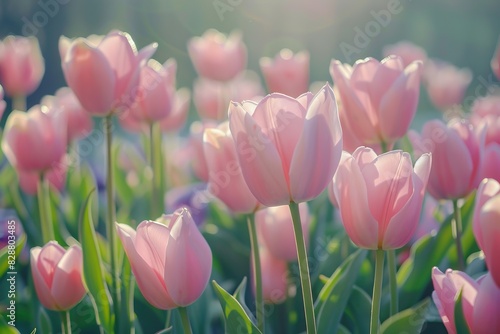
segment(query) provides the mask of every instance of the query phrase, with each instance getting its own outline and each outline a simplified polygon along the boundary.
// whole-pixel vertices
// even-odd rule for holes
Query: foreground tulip
[[[295,54],[290,49],[283,49],[273,59],[266,57],[260,59],[260,67],[267,85],[269,92],[276,93],[281,93],[293,97],[297,97],[308,89],[309,81],[309,54],[306,50]]]
[[[275,206],[288,204],[292,201],[297,203],[313,199],[325,189],[334,173],[340,159],[342,146],[342,132],[339,121],[335,99],[331,88],[326,84],[313,98],[311,94],[305,94],[296,99],[280,94],[270,94],[257,104],[251,102],[233,103],[229,107],[230,129],[235,142],[238,158],[246,183],[258,201],[267,206]]]
[[[480,248],[484,253],[487,266],[490,274],[500,289],[500,264],[497,258],[500,251],[500,183],[493,179],[485,179],[480,185],[477,191],[474,212],[473,229],[476,240]]]
[[[170,309],[188,306],[198,299],[203,292],[210,277],[212,265],[212,255],[209,246],[199,231],[187,209],[179,209],[170,215],[162,217],[163,223],[151,221],[144,221],[138,226],[136,231],[126,224],[117,224],[118,233],[130,263],[139,288],[148,302],[159,309]]]
[[[479,287],[478,283],[464,273],[459,271],[453,271],[449,269],[443,274],[436,266],[432,270],[432,278],[434,289],[432,296],[444,324],[449,333],[452,334],[458,333],[455,326],[455,302],[461,290],[462,292],[462,309],[469,331],[473,328],[473,323],[475,303]],[[477,333],[473,331],[470,333]]]
[[[82,281],[83,261],[82,249],[78,246],[71,246],[67,251],[55,242],[51,241],[42,248],[38,247],[31,248],[31,270],[36,291],[39,299],[43,306],[50,310],[61,311],[69,310],[77,304],[84,296],[86,292]]]
[[[288,206],[280,206],[263,209],[257,212],[255,216],[257,228],[261,242],[272,256],[283,261],[293,261],[297,260],[297,252],[295,243],[292,218]],[[306,203],[301,203],[299,207],[303,232],[306,243],[306,247],[308,247],[309,235],[309,226],[311,219],[308,208]]]
[[[22,104],[25,104],[24,99],[27,95],[31,94],[39,85],[45,72],[44,62],[37,39],[33,37],[8,36],[0,44],[0,80],[7,94],[17,103],[16,99],[23,99]],[[25,105],[16,105],[13,107],[25,111]]]
[[[352,155],[344,153],[338,169],[333,179],[333,192],[338,203],[343,224],[347,233],[353,242],[361,248],[374,249],[396,249],[405,245],[411,238],[418,224],[425,189],[431,168],[431,156],[425,153],[413,166],[409,154],[401,151],[393,151],[377,156],[373,150],[365,147],[359,147]]]
[[[79,38],[70,42],[66,37],[61,37],[60,42],[61,55],[64,53],[62,60],[62,67],[66,81],[77,97],[84,108],[92,114],[103,116],[118,110],[127,108],[134,102],[139,84],[139,75],[140,69],[156,50],[156,43],[148,46],[138,52],[132,38],[127,33],[118,31],[110,31],[96,46],[95,41]]]
[[[412,63],[405,68],[400,57],[391,55],[380,62],[372,58],[361,60],[355,63],[353,67],[347,64],[343,64],[337,60],[332,60],[330,67],[330,73],[339,92],[339,97],[345,112],[345,126],[344,131],[352,133],[362,145],[371,146],[379,143],[384,151],[391,148],[394,143],[406,134],[416,112],[420,90],[420,75],[422,63],[418,61]]]
[[[233,139],[229,133],[228,122],[224,122],[218,128],[206,129],[204,133],[203,140],[204,154],[208,169],[208,189],[211,193],[222,201],[232,212],[239,213],[250,213],[255,212],[259,204],[249,189],[243,177],[238,161]]]
[[[405,67],[409,65],[415,61],[420,61],[425,64],[427,57],[425,50],[409,41],[400,41],[398,43],[384,47],[383,51],[385,58],[391,55],[395,55],[401,57],[403,64]]]
[[[213,29],[209,29],[200,37],[194,37],[188,43],[188,52],[192,62],[196,70],[200,76],[213,80],[222,81],[227,81],[236,77],[239,73],[243,71],[246,65],[247,57],[247,51],[245,46],[241,39],[241,35],[234,32],[227,36]]]
[[[36,105],[27,112],[15,111],[10,114],[5,127],[2,143],[2,148],[10,163],[18,170],[29,172],[36,172],[40,173],[49,169],[62,158],[66,151],[66,130],[67,126],[65,114],[55,108],[50,110],[44,106]]]
[[[473,315],[473,323],[472,325],[473,329],[470,333],[477,334],[481,334],[500,333],[500,286],[495,283],[491,274],[486,274],[486,276],[481,279],[474,304]]]

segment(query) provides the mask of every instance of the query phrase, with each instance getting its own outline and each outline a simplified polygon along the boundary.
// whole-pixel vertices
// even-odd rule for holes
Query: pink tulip
[[[500,78],[500,38],[496,49],[496,50],[491,61],[491,67],[494,73],[499,80]]]
[[[41,104],[46,106],[49,108],[58,108],[66,115],[67,123],[67,133],[68,143],[75,140],[85,137],[91,133],[93,126],[92,118],[81,105],[77,98],[69,87],[63,87],[58,90],[54,96],[46,96],[42,99]]]
[[[272,207],[257,211],[255,217],[257,228],[261,242],[270,252],[272,256],[284,261],[293,261],[297,260],[297,253],[294,235],[293,224],[289,207],[285,205],[284,206]],[[311,220],[306,202],[299,204],[299,210],[306,248],[308,247],[309,239],[309,226]]]
[[[67,123],[65,114],[57,109],[49,109],[45,106],[35,105],[28,112],[13,111],[7,120],[2,143],[2,148],[6,156],[12,165],[18,170],[29,172],[43,172],[53,167],[65,154],[67,141],[66,136]]]
[[[213,29],[209,29],[200,37],[193,37],[188,43],[188,53],[198,74],[203,77],[213,80],[222,81],[227,81],[236,77],[236,75],[243,71],[246,66],[247,58],[247,51],[245,46],[241,39],[241,35],[234,32],[227,36]]]
[[[462,309],[465,319],[470,331],[473,325],[475,302],[478,291],[479,284],[466,274],[462,272],[449,269],[443,274],[436,266],[432,270],[432,278],[434,289],[432,296],[437,307],[442,320],[448,332],[452,334],[456,333],[454,312],[456,300],[460,291],[462,291]],[[471,333],[475,333],[473,330]]]
[[[40,49],[38,41],[35,37],[30,37],[8,36],[0,44],[0,80],[6,92],[10,97],[25,96],[30,94],[37,89],[41,81],[45,71],[44,62]]]
[[[370,57],[356,62],[353,67],[335,60],[330,63],[330,73],[339,92],[339,97],[345,111],[345,121],[344,132],[350,132],[364,145],[385,144],[389,150],[396,140],[404,136],[408,130],[417,109],[420,89],[420,74],[422,63],[418,61],[404,67],[401,58],[397,56],[390,56],[380,62]]]
[[[136,98],[129,110],[132,114],[134,118],[141,122],[149,124],[167,118],[170,114],[173,105],[175,93],[176,69],[177,66],[175,60],[170,59],[163,65],[154,60],[149,60],[146,66],[141,67],[138,91]]]
[[[59,191],[64,189],[66,178],[67,171],[68,167],[68,164],[65,160],[65,156],[58,162],[54,164],[51,168],[46,171],[46,177],[49,184]],[[29,172],[18,170],[17,173],[18,175],[20,188],[27,194],[31,195],[35,195],[37,192],[38,182],[40,178],[39,173],[35,172]]]
[[[90,113],[102,116],[129,107],[134,101],[138,91],[140,72],[141,68],[156,50],[157,44],[151,44],[138,52],[132,38],[126,33],[118,31],[111,31],[96,46],[93,41],[82,38],[76,38],[68,47],[68,38],[60,38],[60,52],[65,53],[62,59],[62,67],[66,81],[77,97],[84,108]]]
[[[208,182],[209,178],[209,174],[208,167],[205,157],[203,141],[204,130],[217,127],[214,123],[207,123],[203,124],[200,122],[193,122],[190,127],[190,135],[188,143],[188,147],[191,157],[191,168],[197,178],[202,181]]]
[[[333,179],[333,191],[339,206],[343,224],[347,233],[353,242],[361,248],[374,249],[395,249],[400,248],[410,241],[417,227],[422,206],[425,190],[431,167],[431,155],[425,154],[419,158],[413,168],[411,159],[408,153],[400,151],[392,151],[378,156],[371,148],[360,147],[352,154],[344,153],[338,169]]]
[[[478,290],[474,304],[473,315],[473,331],[470,333],[477,334],[481,334],[500,333],[500,287],[494,282],[491,274],[488,274],[482,278]]]
[[[147,301],[155,307],[161,309],[169,309],[188,306],[197,300],[203,292],[210,277],[212,265],[212,253],[207,243],[197,228],[188,210],[184,208],[176,211],[172,214],[163,216],[162,222],[144,221],[137,227],[137,231],[125,224],[117,224],[117,230],[130,263],[139,288]]]
[[[392,55],[400,56],[404,67],[406,67],[415,61],[420,61],[425,64],[427,59],[427,55],[424,49],[408,41],[400,41],[398,43],[384,47],[383,52],[385,57]]]
[[[56,311],[63,311],[71,309],[82,300],[86,293],[82,280],[83,264],[83,256],[80,246],[74,245],[65,250],[56,241],[49,241],[43,248],[35,247],[31,249],[31,271],[36,292],[40,301],[45,308]]]
[[[267,206],[275,206],[289,204],[291,200],[297,203],[315,198],[326,188],[338,165],[342,151],[342,132],[332,89],[327,83],[314,97],[309,92],[296,99],[277,93],[269,94],[257,104],[251,102],[231,103],[229,110],[230,129],[235,142],[239,162],[247,185],[259,202]]]
[[[480,178],[482,179],[487,178],[491,178],[496,180],[500,182],[500,144],[495,143],[491,143],[485,148],[483,152],[483,156],[481,166]]]
[[[259,247],[259,253],[261,264],[263,299],[266,304],[279,304],[285,301],[287,297],[288,283],[287,285],[288,269],[288,265],[286,261],[277,258],[265,247]],[[251,269],[253,273],[253,258],[250,262],[252,267]],[[254,283],[251,287],[255,287]]]
[[[234,79],[229,82],[219,82],[203,78],[198,78],[194,84],[193,98],[196,109],[201,119],[206,120],[227,120],[228,106],[231,100],[239,102],[246,100],[252,100],[254,101],[262,95],[262,88],[258,78],[255,73],[246,71],[243,75],[239,75]]]
[[[208,189],[211,193],[222,201],[232,212],[239,213],[249,213],[254,212],[260,205],[249,189],[243,177],[238,161],[233,139],[229,131],[228,121],[226,121],[217,128],[205,129],[203,139],[204,154],[208,170]]]
[[[424,74],[427,91],[432,102],[439,109],[443,110],[453,106],[461,104],[466,90],[472,79],[472,72],[468,69],[460,69],[451,64],[442,61],[430,60],[426,63],[426,66]]]
[[[171,111],[169,115],[165,118],[160,121],[160,127],[163,132],[169,132],[178,131],[183,128],[186,122],[188,116],[189,110],[190,99],[191,95],[189,90],[186,88],[181,88],[175,92]]]
[[[309,83],[309,54],[306,50],[295,54],[290,49],[283,49],[273,59],[266,57],[260,58],[260,67],[267,85],[269,92],[275,93],[280,93],[294,97],[297,97],[307,90]]]
[[[0,121],[2,117],[6,107],[6,102],[4,100],[4,91],[2,86],[0,84]]]
[[[497,259],[500,249],[500,183],[493,179],[484,179],[477,190],[474,213],[473,226],[474,235],[479,246],[483,251],[488,269],[500,289],[500,264]]]
[[[416,155],[422,152],[431,152],[433,156],[433,162],[428,187],[429,192],[435,199],[456,199],[465,197],[479,185],[480,177],[482,153],[482,149],[484,141],[484,134],[477,137],[472,126],[469,122],[463,120],[459,121],[453,120],[447,125],[438,120],[433,120],[424,124],[421,137],[414,138],[414,151]]]
[[[482,117],[486,117],[487,115],[491,115],[500,117],[500,96],[493,95],[483,96],[485,97],[478,98],[474,101],[471,107],[471,113],[476,116]]]

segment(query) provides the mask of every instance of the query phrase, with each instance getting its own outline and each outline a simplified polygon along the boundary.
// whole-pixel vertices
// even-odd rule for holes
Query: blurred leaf
[[[261,333],[258,328],[254,325],[248,316],[244,309],[236,299],[235,297],[231,295],[227,292],[219,285],[215,281],[211,281],[222,308],[225,320],[225,332],[233,334],[236,333],[246,333],[250,334],[255,333]]]
[[[339,325],[338,332],[336,333],[341,334],[351,334],[351,332],[345,327],[341,325]]]
[[[26,234],[23,233],[22,235],[18,236],[16,241],[14,253],[14,258],[12,258],[12,254],[10,259],[9,258],[8,246],[6,246],[0,250],[0,277],[1,277],[8,271],[16,271],[14,270],[9,270],[9,260],[15,260],[14,261],[14,266],[16,262],[17,264],[17,260],[26,242]],[[6,233],[9,235],[11,234]]]
[[[104,280],[104,276],[102,270],[102,262],[92,219],[90,203],[92,192],[90,192],[82,207],[79,226],[79,235],[82,248],[83,258],[83,264],[84,280],[92,299],[96,313],[97,323],[101,325],[108,333],[112,333],[114,328],[114,315],[112,311],[112,300]]]
[[[4,319],[3,315],[1,318],[0,316],[0,333],[5,334],[20,334],[20,333],[15,327],[8,325],[8,322]]]
[[[400,307],[407,308],[419,301],[429,283],[430,285],[432,267],[438,264],[440,268],[444,269],[449,267],[453,267],[452,263],[456,263],[456,255],[455,244],[452,235],[451,222],[452,214],[442,224],[436,235],[427,235],[418,240],[412,247],[410,257],[403,264],[400,268],[397,274],[397,279],[399,290]],[[470,237],[473,237],[471,219],[474,203],[474,196],[469,196],[463,205],[461,211],[464,230],[464,252],[466,256],[470,255],[474,250],[474,243],[470,243]],[[448,256],[452,260],[447,260]]]
[[[358,287],[354,286],[342,317],[342,323],[351,333],[356,334],[360,334],[369,333],[370,329],[371,302],[371,298],[365,291]]]
[[[456,329],[456,333],[459,334],[470,334],[469,328],[464,315],[463,310],[463,305],[462,300],[463,290],[460,290],[460,291],[455,302],[454,313],[454,324]]]
[[[51,321],[49,316],[44,308],[40,305],[38,312],[37,324],[40,329],[40,333],[42,334],[49,333],[53,333]]]
[[[430,301],[428,297],[421,302],[413,307],[400,312],[394,315],[382,323],[379,331],[383,334],[399,334],[403,333],[412,334],[417,334],[421,332],[422,327],[425,322],[425,318]]]
[[[124,170],[119,167],[118,163],[119,161],[120,147],[119,143],[112,146],[113,148],[113,172],[116,192],[117,196],[121,203],[125,207],[130,207],[134,199],[134,192],[132,188],[128,185],[127,180],[127,174]]]
[[[31,332],[30,334],[36,334],[37,331],[35,327]]]
[[[340,321],[345,308],[354,285],[355,280],[368,251],[360,249],[348,257],[329,279],[321,291],[315,304],[315,308],[317,327],[318,333],[333,333],[337,332]]]

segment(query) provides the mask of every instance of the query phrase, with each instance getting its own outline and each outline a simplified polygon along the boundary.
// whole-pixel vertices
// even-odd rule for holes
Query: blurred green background
[[[114,28],[130,32],[139,48],[155,41],[159,43],[159,49],[154,58],[161,62],[172,56],[178,61],[178,85],[191,87],[193,79],[196,75],[187,55],[186,44],[190,37],[202,34],[207,28],[215,28],[225,33],[235,29],[242,32],[249,51],[249,68],[259,72],[258,61],[261,56],[272,56],[282,48],[286,47],[296,51],[307,48],[311,55],[311,81],[331,81],[328,69],[331,58],[353,63],[356,59],[371,56],[381,59],[383,47],[401,40],[409,40],[425,48],[429,56],[443,59],[461,67],[469,67],[475,76],[465,97],[487,94],[484,82],[495,82],[489,65],[500,34],[500,0],[360,0],[356,1],[340,0],[101,0],[0,0],[0,36],[33,34],[38,37],[46,63],[46,73],[40,88],[28,99],[28,106],[37,103],[44,94],[54,94],[56,89],[65,84],[60,65],[60,59],[57,46],[60,34],[70,37],[86,36],[92,34],[105,34]],[[347,60],[340,46],[342,43],[354,46],[357,34],[376,22],[374,14],[397,5],[398,13],[392,14],[386,25],[378,23],[379,31]],[[434,109],[422,91],[420,109],[429,112]]]

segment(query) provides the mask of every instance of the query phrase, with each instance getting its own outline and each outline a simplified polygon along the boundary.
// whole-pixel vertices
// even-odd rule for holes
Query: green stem
[[[388,264],[389,273],[390,295],[390,314],[391,316],[397,313],[399,308],[398,303],[397,280],[396,275],[396,257],[395,250],[387,250]]]
[[[306,324],[306,330],[307,334],[316,334],[316,329],[312,291],[310,279],[307,255],[299,211],[298,204],[294,202],[290,202],[289,206],[293,222],[294,232],[298,259],[300,278],[302,287],[302,291]]]
[[[170,326],[172,313],[172,310],[168,310],[166,314],[165,330],[166,328],[167,330]]]
[[[120,278],[120,274],[117,267],[118,261],[116,251],[116,240],[115,221],[116,211],[114,197],[113,155],[112,152],[112,112],[104,118],[104,131],[106,135],[106,166],[107,170],[106,179],[107,211],[106,231],[109,239],[109,244],[112,280],[111,281],[111,292],[113,301],[115,316],[115,324],[119,323],[121,299],[120,284],[118,284]]]
[[[150,155],[151,167],[153,171],[152,182],[152,198],[151,202],[152,208],[152,218],[160,217],[163,213],[163,204],[162,181],[161,172],[162,174],[161,165],[162,161],[161,136],[161,131],[158,123],[152,123],[150,127]]]
[[[388,152],[388,147],[386,142],[382,140],[380,143],[381,149],[382,154]]]
[[[376,261],[374,282],[373,289],[372,305],[371,310],[370,330],[370,334],[378,334],[379,330],[379,322],[380,306],[382,287],[383,276],[384,262],[384,256],[385,258],[384,250],[378,249],[376,252]]]
[[[261,264],[259,250],[259,246],[257,238],[257,232],[254,217],[254,213],[247,215],[247,222],[250,239],[251,248],[253,261],[253,279],[256,289],[256,310],[257,326],[262,333],[266,332],[265,331],[265,318],[264,309],[263,294],[262,281]]]
[[[458,269],[462,271],[465,269],[465,263],[464,256],[461,239],[462,231],[462,226],[461,213],[458,204],[457,200],[453,200],[454,218],[452,221],[452,234],[456,244],[458,260]]]
[[[51,217],[51,213],[49,187],[48,181],[44,174],[45,173],[41,173],[37,189],[38,203],[40,215],[41,228],[42,234],[42,240],[44,244],[52,240],[55,240],[55,236]]]
[[[22,95],[17,95],[12,97],[12,106],[14,110],[25,111],[26,111],[26,96]]]
[[[184,334],[192,334],[192,332],[189,320],[187,309],[186,307],[179,307],[178,310],[181,317],[182,324],[184,332]]]
[[[62,334],[70,334],[72,333],[70,316],[70,312],[69,310],[67,311],[61,311],[60,314],[61,322]]]

